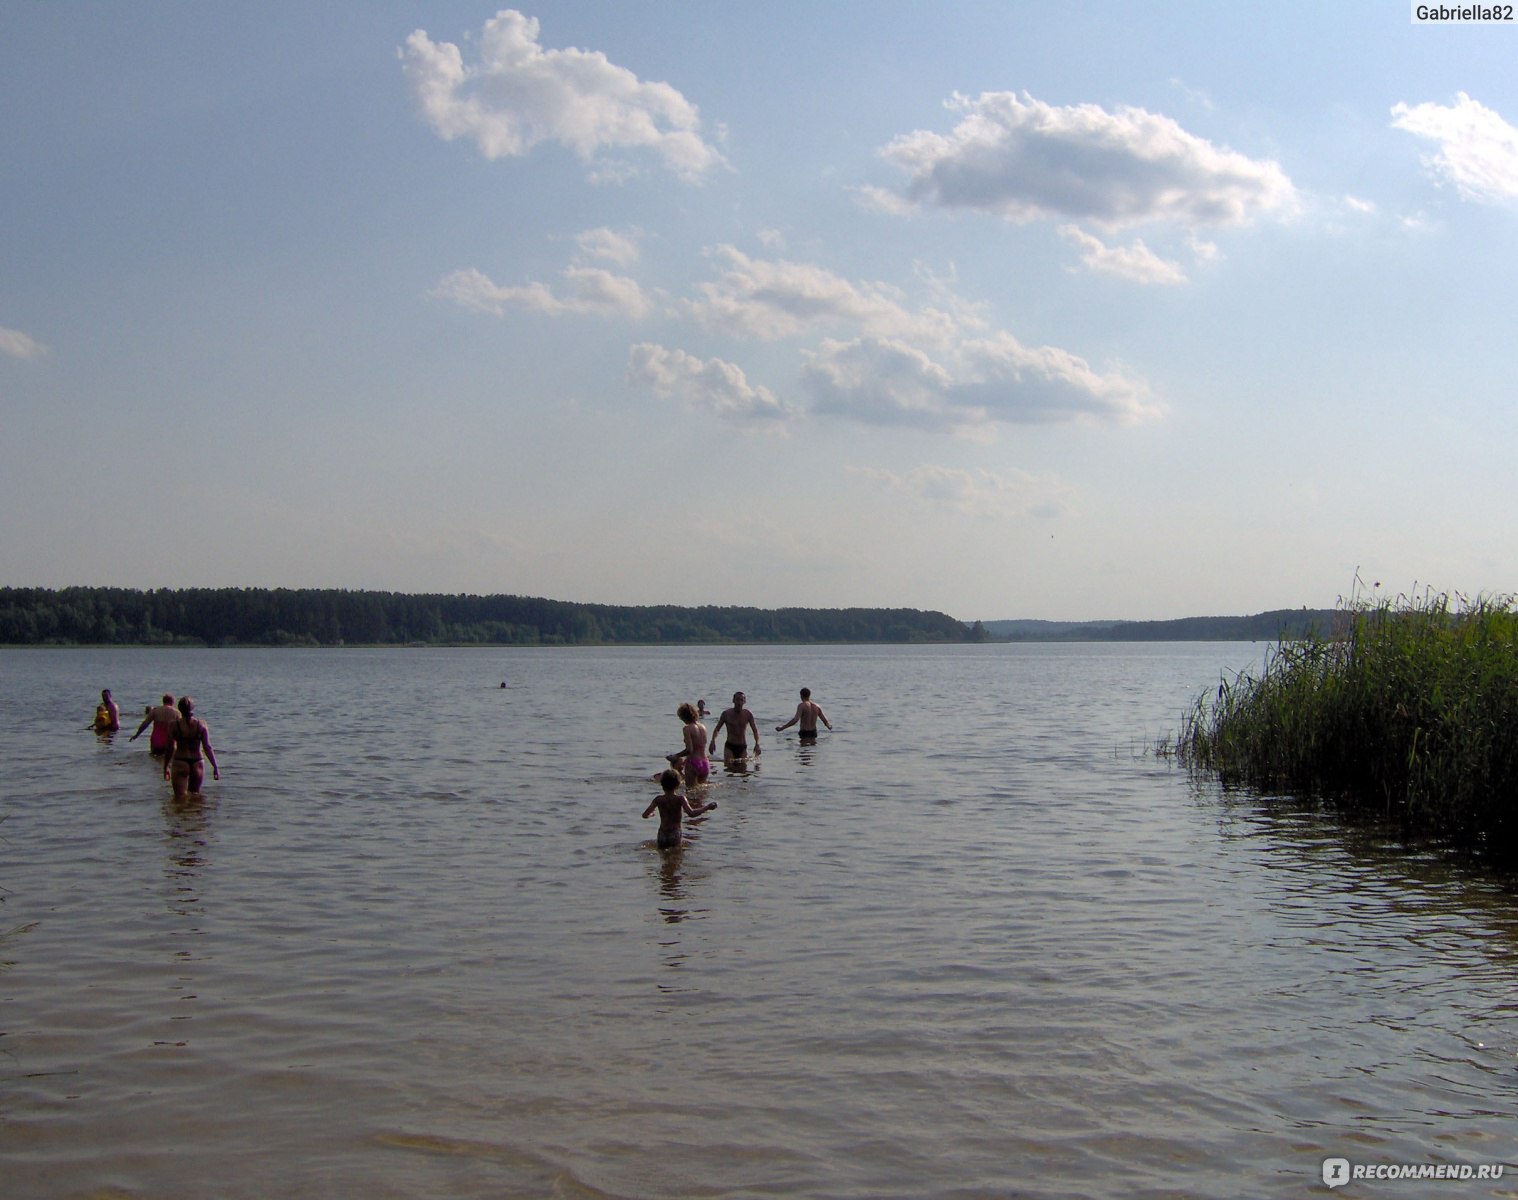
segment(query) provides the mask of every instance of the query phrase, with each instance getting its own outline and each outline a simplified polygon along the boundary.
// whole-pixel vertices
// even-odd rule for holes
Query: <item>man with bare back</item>
[[[819,720],[831,731],[833,727],[820,706],[811,700],[810,688],[802,687],[800,691],[800,702],[792,718],[783,724],[775,727],[777,733],[799,722],[798,736],[804,741],[814,741],[817,737],[817,724]]]

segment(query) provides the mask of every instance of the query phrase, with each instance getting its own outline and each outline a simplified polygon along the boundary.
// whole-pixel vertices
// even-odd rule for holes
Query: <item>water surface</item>
[[[1029,646],[484,650],[36,650],[0,652],[7,785],[0,795],[0,873],[8,966],[0,979],[0,1152],[6,1197],[1065,1197],[1323,1194],[1320,1162],[1502,1163],[1518,1116],[1518,906],[1496,883],[1305,812],[1196,783],[1148,751],[1199,693],[1262,655],[1257,645]],[[720,804],[674,856],[653,849],[652,777],[679,742],[678,702],[703,696],[716,710],[740,687],[759,715],[764,753],[747,772],[717,772],[707,796]],[[195,694],[224,768],[201,802],[177,805],[151,765],[132,716],[166,689]],[[1498,1184],[1354,1184],[1341,1195],[1514,1195],[1518,1169]],[[776,733],[804,684],[835,723],[813,747]],[[100,687],[113,687],[128,727],[113,739],[82,732]]]

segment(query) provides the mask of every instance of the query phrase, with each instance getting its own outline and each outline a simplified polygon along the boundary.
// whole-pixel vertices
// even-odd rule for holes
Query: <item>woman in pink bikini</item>
[[[698,718],[696,710],[688,701],[677,708],[677,714],[683,725],[684,749],[666,757],[672,766],[683,767],[684,779],[688,789],[706,781],[710,773],[710,764],[707,754],[707,730]]]

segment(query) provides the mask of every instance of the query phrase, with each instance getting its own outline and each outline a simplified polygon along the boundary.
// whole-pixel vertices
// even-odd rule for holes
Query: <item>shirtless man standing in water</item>
[[[732,706],[722,713],[712,732],[708,752],[715,750],[718,734],[725,728],[727,732],[723,752],[724,764],[742,760],[748,756],[745,728],[752,729],[754,740],[753,752],[756,757],[761,753],[757,724],[751,711],[744,707],[746,697],[742,691],[734,693]]]
[[[804,740],[815,740],[817,736],[817,724],[819,720],[831,731],[833,727],[820,706],[811,700],[810,688],[802,687],[800,691],[800,702],[793,717],[783,724],[775,727],[777,733],[799,722],[798,736]]]

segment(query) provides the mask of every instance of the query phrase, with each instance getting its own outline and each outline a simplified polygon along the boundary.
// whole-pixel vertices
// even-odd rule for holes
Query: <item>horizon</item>
[[[680,7],[594,0],[509,8],[499,3],[275,0],[271,5],[9,6],[0,54],[9,254],[0,295],[1,577],[138,588],[252,586],[579,597],[586,604],[1055,612],[1070,615],[969,620],[1178,620],[1174,612],[1249,614],[1335,602],[1375,583],[1388,593],[1510,594],[1515,576],[1506,482],[1518,415],[1510,399],[1518,352],[1508,329],[1518,251],[1518,24],[1414,24],[1404,3],[1228,9],[1187,0],[1142,7],[764,3]]]
[[[1244,619],[1272,613],[1304,611],[1325,612],[1335,611],[1340,606],[1273,606],[1236,613],[1193,612],[1180,616],[1134,618],[1128,617],[1071,618],[1065,617],[963,617],[945,609],[931,609],[907,605],[804,605],[792,604],[758,605],[725,605],[709,603],[681,604],[658,601],[634,605],[626,605],[523,593],[454,591],[432,592],[410,592],[397,589],[324,587],[298,588],[271,587],[264,585],[193,585],[198,590],[217,590],[221,589],[267,591],[291,590],[372,592],[409,595],[470,596],[485,598],[497,596],[559,604],[609,607],[748,608],[763,610],[814,610],[823,611],[853,609],[880,610],[899,609],[940,614],[970,627],[979,622],[985,624],[1013,624],[1017,623],[1073,625],[1177,622],[1198,619]],[[0,589],[59,591],[71,589],[109,589],[118,587],[130,591],[176,591],[176,587],[74,584],[60,586],[0,584]]]

